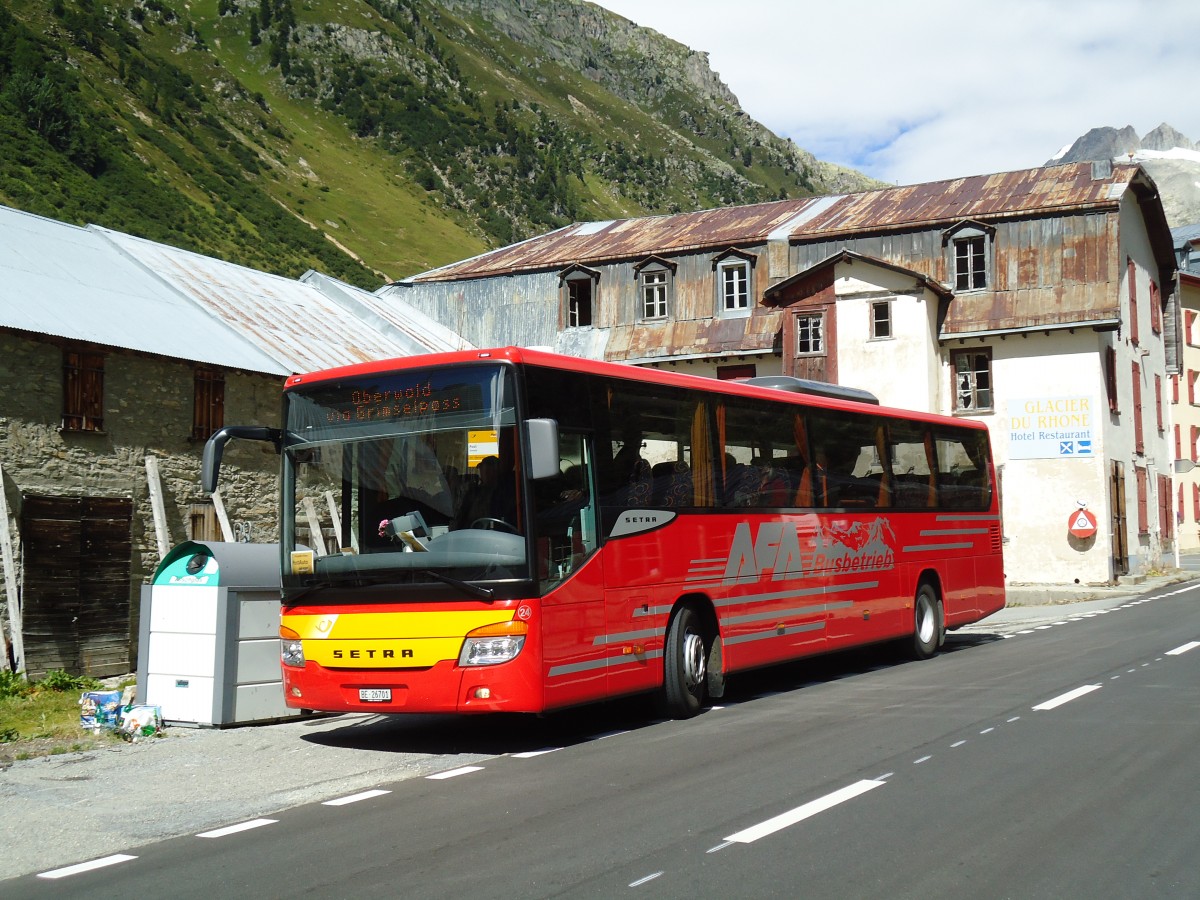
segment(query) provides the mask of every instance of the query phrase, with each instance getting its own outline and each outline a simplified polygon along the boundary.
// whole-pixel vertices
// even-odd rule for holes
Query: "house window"
[[[1164,541],[1170,541],[1174,538],[1173,520],[1171,506],[1170,477],[1160,474],[1157,477],[1157,500],[1159,516],[1160,535]]]
[[[740,380],[756,377],[756,364],[740,364],[738,365],[718,366],[716,370],[717,380]]]
[[[1141,366],[1135,361],[1132,366],[1133,406],[1134,423],[1135,451],[1139,454],[1144,454],[1145,450],[1142,409],[1141,380]]]
[[[1149,294],[1151,310],[1151,323],[1152,331],[1156,334],[1162,334],[1162,316],[1161,297],[1157,283],[1151,279],[1149,287]]]
[[[1105,384],[1110,412],[1119,413],[1119,405],[1117,381],[1116,356],[1115,348],[1110,346],[1105,348],[1104,368]]]
[[[593,291],[593,280],[589,278],[573,278],[566,281],[567,328],[590,327],[592,323]]]
[[[960,291],[980,290],[987,288],[985,245],[985,236],[964,236],[953,241],[955,265],[955,290]]]
[[[669,273],[664,269],[650,269],[640,272],[640,289],[642,301],[642,319],[657,319],[666,318],[668,314],[668,305],[667,294]]]
[[[1137,526],[1139,535],[1147,535],[1149,531],[1148,500],[1148,487],[1147,470],[1143,467],[1135,466],[1137,497]]]
[[[1185,332],[1184,339],[1188,346],[1200,346],[1197,340],[1196,326],[1197,318],[1196,311],[1184,310]]]
[[[971,413],[993,410],[992,374],[991,369],[991,350],[986,348],[981,350],[957,351],[952,354],[952,375],[955,384],[954,399],[954,412]]]
[[[194,404],[192,438],[198,440],[206,440],[224,425],[224,379],[221,373],[211,369],[199,368],[195,371],[194,382]]]
[[[1157,427],[1158,433],[1164,433],[1165,429],[1164,425],[1162,381],[1160,376],[1155,375],[1155,397],[1156,407]]]
[[[873,301],[870,305],[870,335],[871,339],[887,339],[892,337],[891,302],[887,300],[883,301]]]
[[[1139,345],[1139,318],[1136,287],[1136,265],[1131,258],[1127,258],[1127,280],[1129,300],[1129,337],[1134,346]]]
[[[796,356],[811,356],[824,354],[825,348],[823,333],[823,315],[818,313],[813,315],[800,315],[795,318],[796,330]]]
[[[736,314],[748,311],[750,307],[749,290],[749,263],[744,261],[730,261],[719,264],[718,276],[720,295],[720,309],[723,314]]]
[[[64,378],[64,389],[62,427],[64,431],[98,432],[103,430],[103,406],[104,358],[102,354],[73,351],[66,351],[63,358]]]

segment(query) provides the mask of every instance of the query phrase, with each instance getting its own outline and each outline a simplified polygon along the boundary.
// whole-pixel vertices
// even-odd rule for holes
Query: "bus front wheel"
[[[922,660],[930,658],[935,655],[943,640],[944,628],[943,607],[937,592],[929,582],[921,582],[914,600],[914,632],[911,639],[910,652],[915,659]]]
[[[660,699],[663,712],[674,718],[689,718],[699,712],[705,700],[708,677],[707,669],[713,638],[697,611],[689,606],[682,606],[674,617],[668,630],[664,652],[664,679]]]

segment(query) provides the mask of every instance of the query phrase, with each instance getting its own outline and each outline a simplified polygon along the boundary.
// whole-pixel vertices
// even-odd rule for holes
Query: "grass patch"
[[[104,732],[97,735],[80,727],[80,694],[85,691],[102,689],[101,683],[91,678],[70,675],[60,670],[48,672],[42,680],[30,683],[9,672],[0,672],[0,766],[19,760],[83,751],[121,740],[110,732]],[[115,689],[125,687],[124,682]]]

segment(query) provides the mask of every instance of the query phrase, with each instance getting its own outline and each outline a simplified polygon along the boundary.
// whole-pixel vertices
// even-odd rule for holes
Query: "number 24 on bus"
[[[390,712],[538,712],[639,692],[654,692],[669,715],[690,717],[721,692],[732,673],[852,646],[892,641],[920,659],[935,655],[947,630],[979,620],[1004,606],[999,505],[987,430],[978,422],[880,407],[866,392],[783,377],[729,382],[509,348],[392,360],[294,376],[285,385],[282,427],[232,426],[215,433],[204,448],[203,481],[213,491],[229,438],[271,441],[281,453],[282,672],[287,705],[310,710]]]

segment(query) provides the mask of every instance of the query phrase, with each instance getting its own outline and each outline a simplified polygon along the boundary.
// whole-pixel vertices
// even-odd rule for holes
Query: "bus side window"
[[[940,504],[951,508],[986,508],[990,502],[989,474],[987,465],[988,451],[986,438],[982,432],[964,430],[962,434],[949,435],[940,431],[934,434],[938,471],[938,492]]]

